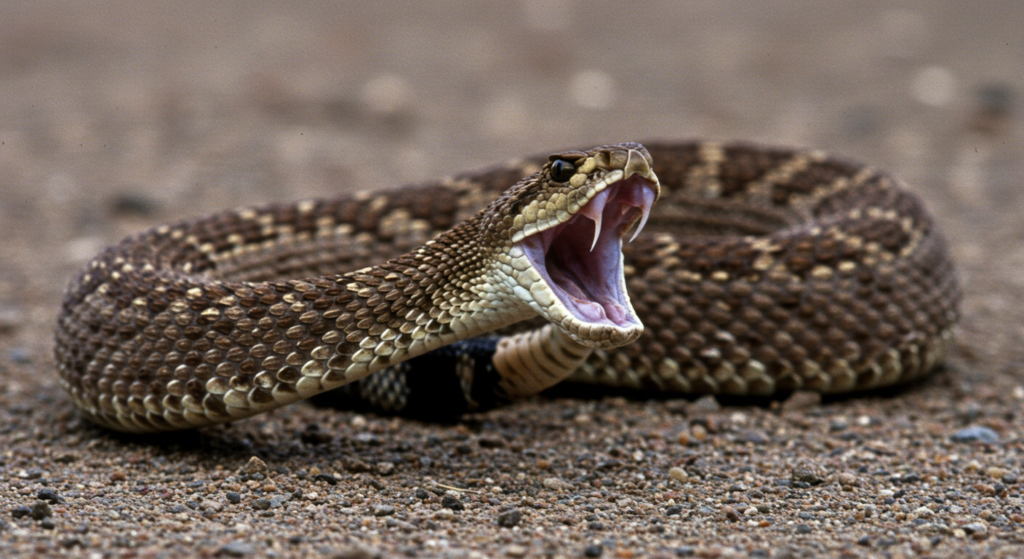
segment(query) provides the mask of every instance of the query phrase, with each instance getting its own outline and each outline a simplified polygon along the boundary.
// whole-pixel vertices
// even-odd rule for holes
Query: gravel
[[[95,4],[26,2],[6,10],[0,22],[0,169],[0,555],[7,557],[440,557],[787,558],[814,557],[1024,557],[1024,413],[1024,281],[1024,208],[1021,97],[1024,56],[1014,56],[1024,4],[996,2],[965,11],[938,4],[834,3],[786,0],[771,9],[744,2],[707,3],[698,9],[673,2],[505,2],[423,5],[400,10],[359,3],[264,4],[250,13],[208,3],[139,5],[98,0]],[[663,399],[623,389],[575,397],[559,391],[440,424],[300,404],[232,424],[152,437],[117,435],[83,422],[59,385],[51,358],[53,323],[69,276],[104,245],[154,225],[225,208],[415,182],[550,148],[636,138],[737,137],[826,148],[894,170],[928,203],[951,246],[965,287],[964,314],[945,369],[909,387],[837,398],[800,391],[779,400],[722,398]]]

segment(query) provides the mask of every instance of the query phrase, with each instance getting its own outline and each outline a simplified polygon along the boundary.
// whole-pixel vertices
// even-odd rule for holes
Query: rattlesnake
[[[389,410],[445,408],[481,409],[515,396],[534,393],[563,379],[671,392],[767,395],[797,389],[843,392],[889,385],[921,376],[942,361],[950,344],[961,295],[946,245],[918,199],[887,173],[815,152],[742,144],[679,142],[605,146],[521,161],[416,187],[233,211],[153,229],[110,247],[88,263],[68,287],[56,330],[56,359],[63,387],[90,420],[120,431],[147,431],[189,428],[253,415],[340,386]],[[646,222],[647,226],[631,244],[621,238]]]

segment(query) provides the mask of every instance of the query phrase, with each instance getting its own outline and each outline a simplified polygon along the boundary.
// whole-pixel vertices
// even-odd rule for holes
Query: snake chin
[[[573,318],[590,327],[591,335],[610,328],[612,337],[619,337],[626,331],[640,333],[642,326],[631,305],[626,291],[621,247],[624,235],[639,221],[634,238],[643,227],[658,193],[650,180],[634,175],[611,185],[595,196],[567,222],[526,238],[519,243],[533,267],[538,271],[557,300]]]

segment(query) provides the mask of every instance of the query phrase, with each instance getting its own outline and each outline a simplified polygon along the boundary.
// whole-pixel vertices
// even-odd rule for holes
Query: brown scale
[[[911,356],[930,351],[938,362],[945,351],[960,295],[946,249],[914,196],[894,189],[890,178],[869,175],[865,186],[837,190],[811,202],[811,212],[821,223],[860,238],[858,244],[806,232],[782,230],[786,212],[773,233],[782,249],[772,256],[795,278],[778,282],[761,276],[731,297],[717,297],[713,286],[701,281],[700,288],[684,287],[677,292],[685,301],[674,301],[679,320],[667,326],[665,319],[670,313],[656,286],[669,280],[667,270],[680,268],[704,274],[717,269],[740,275],[749,270],[753,258],[728,239],[729,234],[749,234],[728,221],[738,215],[756,215],[752,207],[743,205],[744,183],[756,181],[793,158],[793,153],[744,147],[724,150],[726,159],[719,166],[722,202],[715,206],[711,216],[688,219],[688,227],[675,227],[684,234],[673,239],[678,248],[670,254],[681,261],[667,265],[664,253],[638,239],[637,246],[624,249],[627,259],[644,278],[629,280],[630,291],[648,329],[637,343],[619,350],[631,360],[625,368],[650,369],[640,356],[661,357],[666,343],[680,343],[692,351],[675,353],[675,363],[662,369],[690,371],[689,382],[672,382],[652,377],[642,382],[642,387],[669,390],[682,385],[684,391],[729,392],[729,388],[711,375],[717,356],[698,356],[692,349],[715,347],[722,354],[732,350],[737,362],[750,355],[762,363],[776,381],[764,384],[763,391],[812,387],[825,391],[861,389],[905,380],[924,372]],[[862,169],[847,162],[824,160],[792,175],[787,182],[775,185],[771,201],[784,208],[792,196],[808,196],[840,179],[851,181]],[[899,217],[910,217],[913,229],[922,229],[924,239],[909,257],[895,262],[892,277],[883,276],[874,266],[864,264],[867,243],[876,242],[882,250],[893,254],[909,244],[911,236],[895,221],[884,219],[846,219],[838,213],[873,206],[890,209]],[[667,154],[658,146],[650,147],[665,192],[672,192],[688,173],[689,167],[704,164],[695,149],[679,150],[688,166],[675,162],[660,164]],[[607,374],[607,364],[615,358],[605,354],[595,357],[572,380],[611,383],[634,386],[636,375]],[[816,281],[807,274],[821,265],[833,270],[840,260],[851,260],[856,266],[853,277]],[[841,359],[853,370],[836,386],[813,371],[833,368]],[[893,360],[891,350],[895,349],[907,376],[883,378],[874,371]],[[888,345],[908,333],[918,332],[918,346],[904,348]],[[736,342],[715,340],[714,331],[729,333]],[[730,312],[708,306],[710,301],[726,302]],[[735,210],[730,212],[728,197],[736,197]],[[791,373],[799,368],[806,376],[803,380]],[[815,366],[800,365],[810,359]]]
[[[916,378],[943,359],[957,315],[960,293],[947,248],[918,200],[885,174],[818,154],[741,144],[676,143],[648,145],[663,191],[644,234],[624,249],[628,289],[646,329],[637,342],[615,350],[595,350],[572,380],[682,392],[768,393],[802,387],[829,392],[869,388]],[[69,286],[56,333],[56,357],[64,385],[90,419],[120,430],[141,430],[192,427],[197,405],[210,420],[229,420],[238,412],[222,395],[247,390],[249,406],[274,405],[276,391],[297,395],[308,363],[324,363],[325,379],[347,366],[368,339],[377,343],[386,330],[396,331],[393,348],[412,345],[404,316],[412,310],[446,321],[451,314],[440,305],[459,300],[488,255],[466,228],[443,233],[548,161],[540,158],[390,193],[226,213],[139,234],[97,256]],[[500,229],[526,201],[550,196],[532,185],[504,195],[478,223]],[[438,243],[367,271],[352,272],[402,254],[441,234]],[[539,326],[536,319],[500,330],[505,335]],[[332,229],[348,223],[348,235],[319,235],[322,226]],[[435,334],[449,332],[450,325],[432,322],[425,328]],[[378,385],[373,391],[393,399],[401,392]],[[383,226],[413,219],[426,227]],[[891,213],[871,217],[869,209]]]

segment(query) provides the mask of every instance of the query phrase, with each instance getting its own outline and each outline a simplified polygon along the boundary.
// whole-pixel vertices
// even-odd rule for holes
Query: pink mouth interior
[[[590,323],[629,327],[639,325],[638,319],[632,315],[622,281],[621,241],[623,236],[637,220],[642,219],[638,230],[642,228],[657,194],[648,180],[635,175],[607,187],[567,222],[523,239],[520,244],[531,263],[540,273],[561,302],[577,319]],[[600,233],[595,245],[593,236],[600,216]]]

